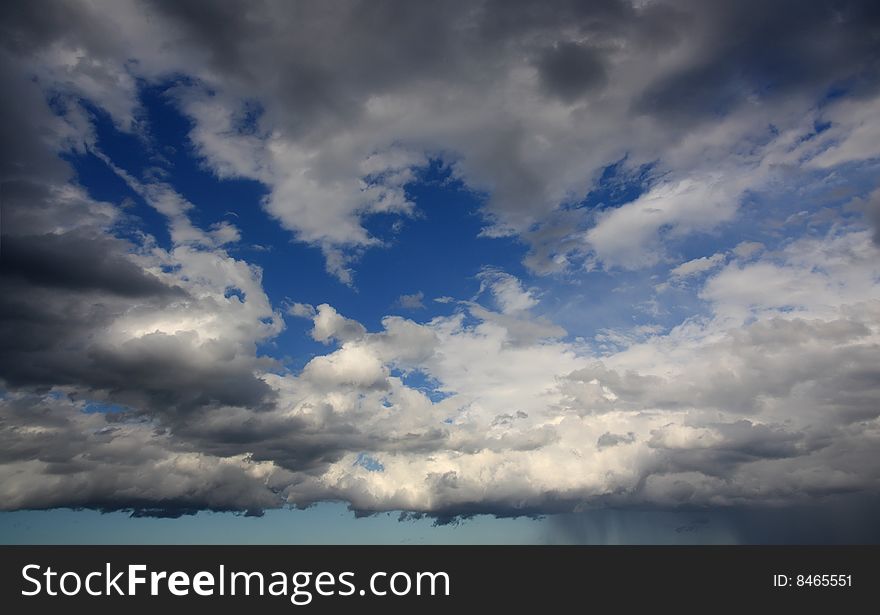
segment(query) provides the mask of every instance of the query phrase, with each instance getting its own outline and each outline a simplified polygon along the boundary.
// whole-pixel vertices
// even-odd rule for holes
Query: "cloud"
[[[262,379],[274,390],[274,401],[260,410],[231,402],[222,413],[204,406],[176,416],[156,411],[166,445],[223,459],[248,493],[260,495],[264,479],[244,468],[269,472],[279,500],[266,503],[258,496],[229,491],[231,500],[201,500],[190,494],[182,502],[222,510],[238,497],[238,510],[289,503],[298,506],[326,499],[343,499],[362,512],[403,509],[442,516],[486,512],[508,515],[573,511],[585,506],[746,505],[774,501],[797,504],[828,493],[869,491],[880,469],[872,460],[877,420],[877,377],[868,366],[879,364],[876,284],[863,284],[854,273],[831,305],[827,294],[805,293],[797,310],[749,303],[741,314],[737,295],[712,294],[713,318],[657,334],[600,358],[581,345],[552,339],[514,340],[506,323],[492,318],[493,312],[472,303],[468,320],[462,312],[423,323],[388,316],[379,332],[368,332],[326,305],[309,311],[322,335],[341,344],[333,351],[313,358],[299,375],[263,373]],[[875,249],[866,231],[806,240],[768,259],[784,258],[776,267],[795,270],[804,281],[847,255]],[[57,494],[51,501],[14,481],[7,484],[16,506],[82,503],[84,498]],[[445,394],[438,402],[408,386],[393,371],[420,371]],[[111,480],[93,506],[137,508],[151,499],[121,498]],[[107,415],[78,415],[100,428],[141,429]],[[709,293],[741,266],[731,262],[704,284]],[[82,468],[83,478],[101,482],[106,465]],[[378,473],[357,462],[365,453],[384,469]],[[877,259],[848,263],[868,275]],[[8,464],[19,464],[19,449],[10,449]],[[152,493],[139,484],[126,493]],[[187,465],[198,475],[200,464]]]
[[[540,3],[487,1],[401,8],[397,1],[293,8],[283,1],[218,7],[188,2],[115,3],[111,8],[60,3],[50,12],[10,6],[4,16],[6,48],[51,88],[101,103],[121,128],[138,129],[136,79],[158,82],[170,75],[187,75],[173,91],[180,108],[194,121],[190,137],[208,166],[221,177],[250,177],[268,186],[265,209],[300,240],[322,248],[330,272],[352,285],[353,265],[362,251],[384,243],[365,229],[364,220],[380,212],[409,217],[416,209],[405,188],[430,157],[443,157],[466,186],[486,194],[487,235],[515,234],[530,242],[546,225],[565,244],[591,223],[593,212],[559,216],[586,197],[606,167],[625,158],[629,167],[656,161],[657,179],[670,172],[670,179],[632,207],[604,214],[586,240],[599,259],[630,268],[637,262],[624,256],[631,245],[616,245],[630,231],[635,242],[649,242],[667,224],[678,235],[707,231],[732,219],[743,187],[721,187],[697,163],[748,148],[742,137],[773,126],[781,132],[818,103],[832,85],[846,81],[862,99],[828,104],[837,140],[814,163],[824,167],[876,155],[869,129],[878,47],[872,32],[878,18],[870,2],[819,3],[803,11],[794,4],[663,2]],[[534,244],[528,264],[538,272],[562,267],[565,253]],[[713,124],[720,118],[737,129],[726,135]]]
[[[733,250],[733,253],[740,258],[746,259],[760,252],[766,248],[761,242],[743,241],[736,245]]]
[[[700,274],[715,268],[724,262],[725,256],[719,252],[708,257],[702,257],[685,262],[677,266],[670,271],[670,276],[674,278],[686,278]]]
[[[188,450],[172,436],[144,423],[108,423],[101,414],[84,414],[79,406],[61,398],[26,395],[6,396],[2,408],[3,426],[0,431],[3,447],[0,475],[3,479],[3,510],[87,507],[108,510],[122,509],[152,516],[177,516],[205,509],[241,511],[260,511],[280,504],[276,488],[290,477],[269,462],[254,462],[246,456],[217,458],[198,450]]]
[[[609,432],[606,432],[599,437],[597,441],[597,445],[600,450],[604,448],[617,446],[626,444],[630,444],[636,441],[635,433],[630,432],[626,434],[613,434]]]
[[[603,65],[603,54],[598,50],[573,42],[563,42],[545,50],[539,58],[537,64],[542,85],[551,94],[567,102],[574,102],[589,90],[602,86],[608,78]]]
[[[14,125],[23,143],[31,144],[17,156],[3,147],[4,206],[2,292],[2,378],[5,386],[35,391],[61,385],[97,399],[111,399],[141,411],[172,416],[206,406],[228,404],[259,408],[274,394],[254,370],[268,368],[272,362],[255,357],[255,342],[278,333],[283,323],[260,288],[260,270],[228,256],[213,238],[194,242],[173,232],[174,243],[168,251],[157,246],[151,237],[122,238],[117,234],[128,220],[120,207],[90,198],[81,187],[69,182],[70,168],[53,156],[72,147],[92,148],[88,131],[71,133],[70,126],[53,115],[40,96],[32,96],[29,109],[15,108],[3,121],[4,126]],[[186,212],[192,208],[168,186],[131,179],[174,229],[189,228],[196,237],[209,237],[190,223]],[[242,292],[243,300],[226,294],[233,288]],[[22,86],[25,95],[37,85],[28,82]],[[228,230],[214,229],[215,236],[229,236]]]
[[[481,282],[481,287],[490,291],[502,314],[511,314],[526,311],[539,304],[532,291],[523,289],[520,280],[510,274],[494,269],[488,268],[482,270],[478,276]]]
[[[311,334],[315,340],[326,343],[334,339],[344,342],[361,338],[366,334],[366,330],[360,323],[342,316],[332,307],[326,304],[320,304],[314,316],[314,327]]]
[[[123,242],[110,237],[73,231],[65,234],[54,234],[15,236],[6,236],[3,247],[4,265],[2,274],[36,286],[58,288],[73,292],[105,292],[122,297],[175,296],[182,297],[186,294],[178,287],[170,287],[125,257],[125,247]]]
[[[712,176],[659,184],[637,199],[618,208],[600,214],[596,225],[586,233],[585,239],[598,258],[607,266],[617,266],[627,269],[635,269],[657,264],[663,257],[661,237],[673,238],[699,231],[710,231],[722,223],[732,220],[738,207],[742,179],[735,178],[735,171],[723,176]]]
[[[880,190],[875,190],[865,198],[857,197],[848,203],[846,208],[861,212],[865,219],[873,229],[873,240],[876,245],[880,245]]]
[[[423,302],[424,294],[421,290],[412,294],[403,294],[394,302],[403,309],[412,310],[425,309],[425,306]]]
[[[873,3],[810,4],[659,2],[484,2],[475,4],[375,2],[322,5],[154,3],[3,5],[0,74],[12,95],[0,101],[4,208],[2,290],[0,501],[6,509],[82,506],[169,515],[202,509],[246,511],[338,499],[360,513],[399,510],[438,516],[570,513],[596,507],[729,507],[802,505],[838,495],[876,495],[880,345],[877,230],[841,215],[797,238],[755,229],[757,241],[710,249],[668,273],[691,281],[701,308],[668,323],[639,322],[574,339],[556,321],[542,284],[490,265],[480,270],[476,297],[440,297],[451,313],[419,321],[390,315],[370,327],[328,303],[289,305],[288,314],[312,320],[311,338],[327,345],[296,373],[263,353],[285,325],[263,286],[262,269],[232,254],[241,234],[231,223],[199,224],[199,206],[155,174],[132,172],[100,148],[89,107],[105,110],[117,128],[149,145],[150,129],[139,114],[138,83],[170,85],[167,96],[191,120],[190,141],[206,168],[221,178],[251,178],[266,187],[263,209],[297,239],[322,249],[329,273],[352,285],[358,256],[386,242],[367,231],[370,215],[418,216],[418,205],[406,190],[421,168],[438,157],[481,201],[485,237],[512,236],[523,243],[528,270],[581,282],[598,301],[611,294],[576,277],[589,269],[604,277],[669,266],[684,239],[754,222],[754,193],[779,189],[788,199],[815,197],[800,179],[820,183],[823,201],[845,201],[875,223],[874,186],[838,193],[840,173],[875,160],[877,16]],[[120,204],[94,198],[77,182],[68,158],[92,155],[164,221],[171,239],[167,246],[142,231]],[[633,192],[618,202],[594,191],[613,163]],[[422,308],[422,292],[400,298],[401,307]],[[828,96],[829,86],[850,83],[847,97]],[[88,412],[94,403],[119,407],[120,412]]]

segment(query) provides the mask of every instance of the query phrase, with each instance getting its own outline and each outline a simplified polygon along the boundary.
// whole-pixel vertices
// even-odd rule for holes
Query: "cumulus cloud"
[[[658,171],[673,173],[637,204],[602,216],[585,249],[614,264],[635,266],[621,241],[648,242],[665,226],[678,235],[701,232],[732,219],[743,186],[722,185],[707,173],[712,161],[734,150],[746,155],[750,138],[772,124],[778,132],[791,127],[798,113],[810,110],[830,85],[849,79],[865,99],[832,105],[827,115],[835,125],[833,146],[814,159],[819,167],[877,155],[870,132],[871,94],[878,50],[871,32],[878,19],[869,2],[819,3],[804,11],[793,4],[670,1],[646,3],[509,2],[449,3],[427,7],[404,7],[394,0],[370,4],[340,3],[292,8],[285,2],[216,6],[185,2],[116,3],[110,8],[60,3],[49,12],[10,6],[4,17],[6,45],[49,86],[103,103],[120,127],[137,126],[136,78],[155,80],[178,73],[191,78],[174,91],[180,107],[194,121],[190,138],[209,166],[221,177],[249,177],[269,187],[265,209],[300,239],[322,248],[330,271],[347,283],[353,283],[352,261],[365,249],[383,244],[362,223],[376,212],[409,216],[415,209],[404,188],[431,156],[445,157],[458,179],[489,195],[485,210],[488,235],[518,234],[538,241],[537,227],[573,239],[590,217],[578,216],[559,228],[560,212],[585,197],[605,166],[625,158],[632,167],[660,159]],[[540,272],[553,267],[553,256],[539,241],[527,263]]]
[[[570,511],[601,504],[649,503],[662,506],[744,504],[769,501],[794,502],[832,492],[870,490],[879,470],[871,453],[877,443],[877,377],[868,366],[880,363],[877,322],[880,304],[876,285],[861,285],[857,277],[832,305],[827,296],[805,295],[797,310],[748,303],[747,312],[727,308],[726,299],[738,303],[738,296],[711,295],[716,306],[712,320],[687,324],[599,359],[578,344],[547,339],[513,343],[503,323],[478,317],[472,324],[461,312],[422,323],[389,316],[380,332],[337,337],[353,323],[325,305],[313,311],[315,325],[342,345],[328,354],[313,358],[298,376],[265,374],[263,378],[275,393],[275,403],[261,411],[231,407],[221,413],[206,408],[171,420],[156,414],[172,443],[238,463],[270,463],[280,500],[298,506],[325,499],[344,499],[361,512],[400,509],[443,515],[488,512],[510,514]],[[834,263],[844,245],[873,246],[863,231],[850,236],[825,238],[820,256],[805,244],[787,254],[788,263],[773,265],[820,278],[815,257]],[[445,395],[437,402],[392,374],[395,369],[421,371]],[[375,472],[356,462],[365,450],[383,469]],[[725,269],[706,282],[709,290],[724,284]],[[876,260],[858,265],[876,276]],[[31,500],[16,491],[16,507]],[[108,422],[91,415],[90,420],[101,426]],[[240,510],[255,504],[244,497]]]
[[[509,314],[526,311],[538,304],[537,300],[534,296],[532,291],[524,289],[520,280],[505,272],[489,268],[482,270],[478,276],[482,283],[482,288],[488,290],[492,295],[500,311],[505,314]]]
[[[263,509],[281,505],[278,490],[291,476],[269,462],[256,462],[245,455],[219,458],[198,450],[188,449],[171,435],[145,423],[109,422],[99,413],[83,413],[82,406],[62,397],[19,394],[6,397],[1,410],[3,451],[0,474],[3,478],[3,510],[67,507],[88,507],[108,510],[129,509],[138,514],[173,517],[205,509],[243,511],[259,514]]]
[[[366,334],[366,330],[360,323],[342,316],[332,307],[326,304],[320,304],[314,314],[314,327],[311,334],[314,339],[326,343],[333,339],[344,342],[361,338]]]
[[[12,95],[1,100],[3,224],[0,308],[2,398],[0,500],[5,509],[81,506],[171,515],[201,509],[248,511],[341,499],[360,512],[402,510],[437,515],[555,513],[605,506],[732,506],[802,502],[841,493],[876,494],[880,429],[880,279],[874,193],[838,196],[835,175],[843,166],[876,161],[876,10],[873,4],[678,2],[329,3],[291,7],[289,3],[55,3],[50,11],[19,3],[3,5],[0,74]],[[372,215],[418,216],[408,188],[418,170],[439,157],[472,192],[483,195],[484,237],[512,236],[522,242],[529,271],[575,276],[589,269],[609,275],[672,264],[677,241],[735,224],[754,192],[777,187],[798,172],[821,174],[824,194],[866,214],[858,225],[842,217],[801,237],[745,242],[675,266],[668,275],[692,282],[703,310],[665,326],[648,322],[572,340],[530,280],[495,266],[479,269],[477,296],[437,298],[451,313],[417,320],[393,316],[364,324],[330,304],[289,303],[288,315],[312,320],[311,338],[327,346],[295,373],[261,352],[284,329],[284,319],[265,291],[260,268],[235,255],[242,232],[229,221],[203,226],[195,214],[199,206],[156,175],[129,171],[99,147],[88,105],[103,108],[117,128],[149,143],[149,130],[139,114],[138,83],[169,83],[168,96],[191,121],[190,141],[206,168],[221,178],[249,178],[265,186],[264,210],[299,240],[321,248],[328,272],[353,285],[357,256],[386,244],[364,224]],[[94,198],[78,183],[66,158],[82,154],[99,160],[166,223],[169,245],[139,231],[121,204]],[[625,177],[648,167],[638,194],[614,203],[589,201],[606,167],[617,163]],[[399,297],[402,308],[424,308],[420,292]],[[851,97],[827,96],[829,86],[849,82]],[[91,412],[89,404],[113,406],[117,412]]]

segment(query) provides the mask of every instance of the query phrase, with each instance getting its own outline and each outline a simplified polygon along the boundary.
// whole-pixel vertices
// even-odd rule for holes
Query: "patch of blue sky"
[[[90,414],[100,413],[105,414],[113,414],[127,412],[131,409],[121,405],[94,401],[86,401],[81,410],[83,413]]]
[[[371,472],[384,472],[385,468],[383,464],[377,459],[371,455],[365,452],[358,453],[358,455],[353,465],[362,467]]]
[[[228,287],[224,293],[224,297],[228,299],[234,297],[236,297],[239,301],[243,303],[246,299],[246,293],[240,289],[233,287]]]
[[[432,402],[436,403],[455,394],[449,391],[443,390],[441,382],[419,370],[412,370],[405,372],[396,369],[392,371],[392,375],[399,377],[407,387],[418,390],[427,396]]]
[[[519,276],[527,275],[521,263],[527,247],[513,238],[490,238],[480,234],[487,222],[479,211],[483,198],[452,177],[449,167],[436,160],[416,173],[417,178],[406,187],[408,197],[416,204],[417,214],[411,218],[383,215],[372,216],[365,221],[367,231],[385,241],[385,247],[368,250],[356,265],[356,286],[365,290],[353,296],[363,317],[361,321],[371,329],[378,327],[383,316],[391,313],[426,321],[433,315],[451,313],[450,304],[440,304],[433,300],[446,296],[458,299],[470,299],[481,287],[477,275],[484,266],[495,267]],[[398,305],[397,301],[401,294],[411,294],[422,291],[425,310],[408,310]]]
[[[636,199],[649,189],[652,183],[656,180],[657,166],[655,162],[643,164],[634,168],[629,164],[628,157],[625,156],[619,160],[603,168],[594,186],[586,196],[573,207],[601,210],[622,205]]]

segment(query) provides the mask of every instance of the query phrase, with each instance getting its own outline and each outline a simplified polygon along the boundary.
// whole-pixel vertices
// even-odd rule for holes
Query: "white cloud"
[[[567,342],[535,341],[522,346],[510,345],[504,325],[481,316],[488,312],[474,304],[471,313],[483,322],[469,327],[461,316],[437,318],[426,324],[395,321],[431,335],[418,345],[427,351],[413,365],[437,381],[448,397],[421,410],[428,424],[440,430],[444,416],[450,421],[429,455],[377,447],[370,453],[383,463],[384,472],[370,473],[353,464],[355,452],[332,464],[320,478],[305,481],[289,492],[290,497],[310,499],[327,490],[365,510],[407,509],[428,511],[502,509],[523,511],[547,506],[543,493],[554,492],[567,510],[589,501],[650,502],[662,505],[740,503],[777,498],[790,503],[843,483],[850,489],[864,489],[880,472],[875,462],[856,470],[852,463],[878,434],[878,414],[870,400],[878,393],[876,381],[857,375],[877,357],[880,304],[874,261],[859,260],[877,252],[864,232],[857,232],[804,241],[755,264],[755,279],[795,279],[808,290],[794,295],[784,281],[779,282],[786,301],[776,300],[772,291],[754,291],[767,300],[760,304],[741,297],[741,291],[719,292],[742,266],[732,262],[707,282],[705,294],[713,303],[713,315],[707,320],[686,322],[664,334],[655,328],[598,361],[584,348]],[[360,342],[393,365],[396,345],[382,334],[369,334]],[[836,301],[830,304],[825,275],[817,270],[833,266],[862,272],[841,277]],[[620,434],[627,446],[611,446],[607,434]],[[800,470],[786,478],[786,467]],[[844,397],[837,387],[850,388]]]
[[[685,262],[670,270],[670,276],[674,278],[686,278],[701,274],[720,266],[725,260],[724,254],[720,253],[716,253],[708,257],[702,257]]]
[[[765,245],[759,242],[747,241],[742,241],[734,247],[733,252],[738,258],[746,259],[760,252],[765,249]]]
[[[426,308],[423,302],[424,294],[421,290],[412,294],[402,294],[396,301],[396,305],[397,305],[404,309],[411,310],[416,310]]]
[[[505,314],[512,314],[526,311],[536,306],[538,302],[531,290],[524,289],[519,279],[507,273],[495,269],[487,268],[482,270],[478,276],[481,282],[481,290],[486,289],[490,291],[501,312]]]
[[[586,233],[585,240],[599,259],[608,266],[617,266],[628,269],[636,269],[656,264],[664,258],[662,239],[679,237],[694,232],[712,230],[722,223],[732,220],[737,211],[744,179],[734,177],[732,173],[723,177],[719,175],[661,183],[632,202],[600,215],[596,225]]]
[[[326,343],[334,339],[343,342],[360,339],[366,334],[366,330],[360,323],[342,316],[332,307],[326,304],[322,304],[317,307],[317,311],[314,317],[314,327],[311,334],[315,340]]]
[[[846,100],[832,106],[825,117],[832,123],[831,128],[820,136],[823,145],[828,146],[808,161],[809,165],[821,168],[828,168],[849,162],[858,161],[880,157],[880,109],[876,99],[869,98],[860,100]]]

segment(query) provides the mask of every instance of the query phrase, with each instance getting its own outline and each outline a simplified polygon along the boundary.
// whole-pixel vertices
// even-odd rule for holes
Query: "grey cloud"
[[[186,411],[198,406],[222,404],[245,405],[256,409],[271,401],[272,390],[252,373],[259,363],[245,357],[230,356],[231,347],[193,349],[194,340],[184,335],[151,334],[116,347],[104,346],[89,339],[93,334],[109,326],[130,306],[113,298],[90,295],[82,297],[3,283],[4,297],[1,301],[3,350],[0,356],[2,379],[6,386],[45,389],[54,385],[74,385],[98,395],[108,395],[120,402],[162,413]],[[161,307],[161,299],[152,306]]]
[[[459,179],[488,196],[484,211],[494,234],[517,233],[531,245],[526,264],[544,274],[570,266],[564,256],[584,250],[570,237],[591,221],[589,212],[560,217],[566,206],[583,200],[601,169],[629,154],[635,164],[658,160],[688,137],[699,140],[701,122],[746,108],[756,96],[768,111],[757,123],[774,122],[773,109],[795,103],[811,109],[832,84],[853,83],[859,93],[876,80],[878,45],[872,32],[879,18],[874,3],[861,1],[798,3],[668,1],[647,3],[554,1],[408,3],[394,0],[371,2],[286,3],[267,0],[260,2],[152,2],[117,9],[129,28],[133,11],[152,20],[135,34],[162,39],[162,55],[145,43],[143,71],[150,80],[181,72],[194,77],[190,89],[215,91],[210,99],[234,118],[243,106],[258,104],[257,126],[246,135],[204,124],[182,94],[181,105],[197,120],[192,139],[219,173],[247,175],[271,186],[267,210],[299,238],[323,248],[329,270],[350,284],[349,264],[366,247],[380,243],[360,224],[363,218],[395,201],[398,214],[412,209],[396,184],[361,195],[362,161],[397,144],[414,155],[405,167],[422,165],[423,153],[447,158]],[[108,17],[82,5],[63,2],[44,12],[14,5],[4,17],[12,52],[27,55],[56,42],[83,48],[109,65],[123,65],[138,53]],[[279,135],[297,155],[322,149],[308,177],[313,178],[299,198],[292,200],[285,170],[300,163],[271,159],[262,142],[269,133]],[[533,104],[532,88],[568,102],[583,101],[585,108],[572,110],[563,127]],[[212,150],[200,129],[251,148],[236,155]],[[616,84],[611,94],[600,85]]]
[[[77,231],[97,238],[104,234],[102,230],[115,224],[120,216],[119,210],[108,203],[99,203],[90,198],[80,189],[67,190],[68,185],[63,184],[64,179],[55,183],[52,170],[40,169],[43,178],[36,177],[32,180],[11,180],[3,182],[3,236],[39,236],[53,233]],[[110,239],[118,247],[122,245],[118,240]]]
[[[251,359],[235,356],[235,348],[218,343],[193,352],[194,341],[184,335],[155,334],[115,347],[96,340],[96,334],[106,330],[121,317],[142,311],[167,309],[169,305],[200,305],[179,287],[167,284],[134,263],[126,252],[133,246],[108,234],[75,230],[64,234],[17,235],[14,222],[3,228],[12,234],[2,236],[0,281],[3,290],[0,306],[3,349],[0,353],[0,374],[6,386],[46,388],[56,385],[73,385],[129,403],[162,412],[175,412],[206,404],[242,404],[259,407],[271,397],[271,390],[252,373],[258,363]],[[64,211],[64,205],[36,201],[36,208],[44,207],[48,222],[53,211]],[[8,211],[28,207],[32,202],[7,202]]]
[[[597,446],[601,449],[635,442],[637,438],[634,433],[630,432],[626,434],[615,434],[608,432],[606,432],[599,437],[597,441]]]
[[[861,213],[873,230],[873,237],[874,244],[880,246],[880,190],[875,190],[864,198],[855,198],[846,205],[846,209],[857,211]]]
[[[706,425],[715,438],[695,446],[677,447],[667,442],[662,429],[653,432],[647,446],[663,451],[653,472],[668,473],[697,472],[704,475],[727,477],[734,475],[734,466],[764,459],[784,459],[808,454],[823,446],[821,440],[815,441],[812,447],[804,446],[805,434],[788,432],[782,426],[756,425],[748,421],[740,421],[732,423]]]
[[[51,112],[35,84],[20,77],[8,55],[0,56],[3,77],[20,86],[20,97],[4,97],[0,125],[12,140],[3,139],[0,166],[2,177],[3,235],[0,244],[0,340],[0,382],[14,389],[47,390],[53,386],[68,386],[147,411],[174,414],[205,405],[240,404],[259,409],[272,399],[272,390],[254,374],[257,367],[269,365],[245,354],[229,340],[197,345],[191,337],[156,333],[119,345],[107,341],[107,333],[121,318],[168,311],[170,307],[215,310],[208,299],[195,299],[175,283],[161,279],[136,262],[138,246],[113,234],[125,216],[117,206],[93,200],[70,179],[72,170],[57,155],[66,148],[70,127]]]
[[[65,400],[32,396],[17,396],[0,403],[0,441],[2,445],[2,509],[7,510],[22,508],[87,507],[105,510],[131,510],[135,515],[177,516],[203,509],[240,511],[257,510],[281,505],[274,479],[283,476],[284,472],[242,458],[212,459],[200,451],[188,451],[172,438],[155,431],[147,424],[125,424],[113,429],[101,428],[107,424],[102,414],[83,414]]]
[[[518,419],[523,419],[528,418],[528,414],[522,411],[518,411],[514,414],[507,414],[507,413],[498,415],[492,420],[491,426],[500,426],[511,425]]]
[[[186,411],[195,407],[210,405],[242,406],[257,410],[270,406],[274,395],[269,386],[252,372],[259,363],[246,357],[230,357],[230,347],[204,348],[194,351],[194,340],[185,335],[170,335],[155,333],[127,342],[118,348],[96,348],[87,352],[91,363],[76,374],[75,381],[87,383],[96,389],[109,391],[122,400],[132,397],[155,412],[166,413]]]
[[[880,45],[871,34],[880,22],[880,14],[875,3],[854,1],[801,3],[796,1],[768,3],[757,1],[745,2],[704,2],[688,1],[676,3],[693,21],[689,26],[696,34],[691,41],[690,62],[670,74],[661,76],[648,87],[635,106],[638,110],[660,115],[686,123],[717,117],[755,95],[771,100],[803,95],[819,96],[824,88],[851,77],[856,78],[855,87],[872,88],[875,82]]]
[[[392,0],[372,3],[354,2],[334,2],[318,5],[276,2],[244,3],[180,2],[152,2],[158,12],[182,32],[177,42],[198,53],[207,52],[209,65],[240,87],[264,87],[265,63],[253,60],[269,52],[278,63],[271,70],[283,77],[273,94],[283,106],[298,109],[296,114],[284,114],[284,123],[297,134],[353,123],[363,111],[363,103],[370,94],[386,91],[401,81],[416,78],[420,72],[450,74],[466,58],[457,52],[455,36],[464,4],[453,2],[417,6]],[[267,109],[267,113],[276,113],[281,109]]]
[[[516,345],[528,345],[540,340],[560,338],[565,335],[564,329],[542,318],[524,318],[520,316],[494,312],[477,305],[472,305],[468,308],[474,316],[486,322],[496,323],[504,327],[507,332],[509,343]]]
[[[202,509],[250,511],[338,498],[362,513],[402,508],[448,520],[473,514],[534,515],[569,512],[592,506],[697,507],[795,501],[872,491],[880,472],[873,438],[880,394],[880,356],[868,300],[823,319],[771,318],[707,339],[662,338],[638,350],[659,355],[681,345],[694,352],[680,373],[632,367],[625,352],[594,362],[553,323],[527,313],[537,300],[517,283],[494,287],[503,314],[466,302],[474,327],[460,314],[423,324],[389,316],[376,334],[327,305],[291,307],[293,314],[315,319],[314,339],[340,342],[340,348],[313,359],[298,376],[257,355],[257,343],[278,332],[248,325],[271,318],[271,305],[231,313],[221,293],[197,298],[182,279],[160,273],[178,257],[114,235],[124,215],[114,204],[97,202],[76,186],[58,152],[79,150],[89,135],[72,113],[58,118],[44,102],[45,93],[71,84],[30,79],[37,53],[59,43],[153,83],[184,72],[177,100],[199,129],[211,131],[180,89],[238,119],[243,103],[259,110],[253,127],[217,130],[251,167],[233,170],[277,188],[291,176],[267,171],[265,137],[277,129],[281,148],[319,154],[304,174],[317,184],[295,185],[273,212],[300,234],[304,217],[317,215],[310,239],[346,265],[343,252],[375,244],[357,224],[386,205],[402,213],[407,168],[424,163],[423,151],[446,157],[457,177],[487,195],[488,234],[519,233],[529,245],[528,265],[537,272],[558,272],[569,267],[593,214],[574,208],[602,167],[631,153],[634,164],[662,158],[668,147],[694,137],[705,118],[732,113],[754,95],[771,107],[784,99],[813,107],[830,85],[853,76],[860,95],[875,76],[877,10],[868,3],[793,5],[677,2],[634,5],[612,2],[351,3],[164,3],[93,6],[64,2],[40,11],[31,4],[7,3],[2,10],[2,81],[19,94],[2,99],[3,250],[0,373],[10,394],[1,400],[2,505],[9,508],[82,506],[170,516]],[[75,402],[39,396],[54,387],[81,399],[124,405],[131,411],[106,416],[84,414]],[[436,403],[391,373],[413,369],[435,379],[446,398]],[[219,263],[237,265],[220,250],[181,251],[199,274]],[[400,178],[371,203],[361,201],[361,176]],[[362,450],[374,455],[385,471],[369,473],[350,459]],[[632,91],[616,92],[618,71],[633,75]],[[579,103],[560,116],[548,96]],[[684,58],[656,71],[656,57]],[[189,320],[209,321],[198,336]],[[295,156],[279,168],[303,168]],[[256,275],[249,296],[262,292]]]
[[[562,42],[542,53],[538,61],[540,76],[544,86],[550,94],[557,96],[567,102],[573,102],[585,93],[603,84],[608,78],[599,52],[586,46],[570,42]]]
[[[623,406],[633,408],[649,407],[670,409],[703,408],[746,414],[756,413],[770,399],[785,399],[796,387],[809,392],[816,403],[827,404],[827,420],[848,422],[876,417],[880,409],[871,401],[878,393],[877,370],[872,367],[880,357],[880,348],[873,344],[859,344],[858,340],[869,337],[872,331],[858,319],[842,319],[830,321],[773,318],[729,333],[725,339],[701,350],[706,361],[707,371],[694,378],[684,374],[670,378],[609,369],[601,363],[570,373],[560,385],[568,396],[568,403],[581,412],[596,413]],[[604,386],[616,396],[613,400],[602,396],[599,386]],[[726,356],[727,365],[714,364],[714,356]]]
[[[79,42],[84,40],[97,47],[101,44],[102,21],[99,16],[100,12],[86,6],[63,0],[48,0],[40,3],[5,4],[0,11],[0,28],[4,47],[16,53],[24,54],[36,51],[60,39],[69,37]]]
[[[97,236],[72,232],[63,235],[51,234],[38,236],[30,235],[7,235],[2,240],[3,276],[19,277],[32,285],[62,289],[68,291],[102,291],[127,298],[148,297],[186,297],[185,292],[178,287],[170,287],[124,257],[126,247],[123,241],[107,236]]]

